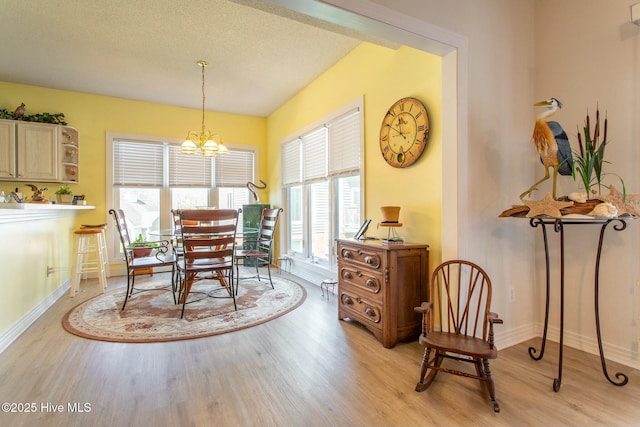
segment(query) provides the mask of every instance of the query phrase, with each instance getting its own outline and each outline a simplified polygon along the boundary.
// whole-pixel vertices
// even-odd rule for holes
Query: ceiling
[[[206,110],[266,117],[364,40],[371,41],[369,37],[270,4],[262,0],[56,0],[39,1],[0,0],[3,4],[0,19],[0,80],[37,86],[153,102],[198,109],[202,107],[201,70],[195,61],[206,60],[210,64],[205,73]],[[5,105],[0,92],[0,108],[13,109],[13,105]]]

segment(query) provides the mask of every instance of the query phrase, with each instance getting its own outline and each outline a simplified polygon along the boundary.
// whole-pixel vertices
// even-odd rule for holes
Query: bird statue
[[[21,103],[21,105],[17,107],[15,111],[14,112],[14,120],[22,120],[24,116],[25,110],[25,104],[23,103]]]
[[[255,190],[256,189],[265,189],[267,188],[267,184],[262,180],[260,180],[261,186],[259,186],[256,184],[252,182],[247,182],[246,186],[247,186],[248,189],[252,194],[256,203],[260,203],[259,198]]]
[[[32,202],[41,202],[45,201],[44,195],[44,191],[48,190],[46,189],[48,188],[39,188],[36,186],[32,184],[26,184],[26,186],[30,187],[33,192],[32,198]]]
[[[562,103],[555,98],[551,98],[534,104],[534,106],[545,106],[546,108],[538,117],[535,123],[532,137],[532,141],[540,157],[540,159],[545,168],[545,176],[520,195],[521,200],[522,199],[536,189],[539,184],[550,178],[549,168],[553,168],[553,176],[552,197],[556,200],[556,190],[557,174],[565,175],[571,175],[573,167],[573,159],[571,149],[567,135],[560,124],[554,121],[547,121],[547,119],[562,108]]]

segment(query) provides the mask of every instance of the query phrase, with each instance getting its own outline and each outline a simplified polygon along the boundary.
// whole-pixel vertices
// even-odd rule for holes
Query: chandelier
[[[196,64],[201,67],[202,73],[202,122],[200,134],[194,130],[189,131],[185,140],[181,146],[181,153],[188,154],[195,154],[199,152],[202,156],[213,157],[217,154],[225,154],[229,151],[223,143],[220,136],[205,129],[205,69],[208,65],[207,61],[199,60]]]

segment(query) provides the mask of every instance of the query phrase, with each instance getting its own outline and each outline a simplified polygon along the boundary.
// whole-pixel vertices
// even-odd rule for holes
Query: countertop
[[[96,206],[82,205],[58,204],[34,203],[0,203],[0,224],[5,224],[28,221],[51,219],[79,214],[81,211],[96,210]]]
[[[96,208],[95,206],[85,205],[58,204],[42,203],[0,203],[0,209],[9,209],[13,210],[17,209],[30,210],[92,210]]]

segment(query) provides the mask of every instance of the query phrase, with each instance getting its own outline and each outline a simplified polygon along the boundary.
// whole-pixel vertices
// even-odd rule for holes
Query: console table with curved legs
[[[596,331],[600,357],[603,373],[608,381],[617,386],[624,386],[628,381],[628,376],[622,372],[615,373],[616,380],[612,379],[608,372],[604,355],[600,326],[599,311],[599,272],[604,235],[608,226],[613,223],[612,228],[616,231],[623,231],[627,225],[626,221],[635,218],[631,217],[623,217],[607,219],[574,219],[535,217],[530,219],[530,224],[532,228],[540,227],[543,235],[546,267],[546,296],[544,328],[541,347],[539,353],[535,347],[529,347],[528,351],[531,358],[537,361],[543,359],[547,337],[549,313],[550,287],[550,272],[549,251],[546,225],[553,225],[553,230],[559,234],[560,242],[560,326],[558,376],[553,380],[553,389],[556,393],[560,389],[562,378],[564,325],[564,280],[565,276],[564,265],[564,226],[569,225],[600,225],[600,233],[595,264],[594,292]]]

